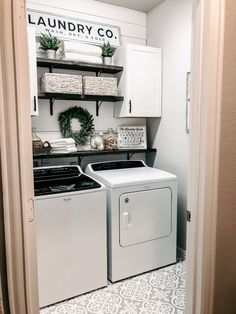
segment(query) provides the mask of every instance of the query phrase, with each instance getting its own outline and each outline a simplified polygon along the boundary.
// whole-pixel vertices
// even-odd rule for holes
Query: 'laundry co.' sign
[[[120,28],[116,26],[112,26],[104,24],[99,24],[92,22],[85,21],[73,19],[67,17],[55,15],[33,10],[28,10],[28,25],[35,26],[36,34],[51,32],[50,33],[62,39],[71,40],[77,40],[81,41],[95,44],[100,45],[104,43],[109,41],[112,45],[117,47],[120,46]]]

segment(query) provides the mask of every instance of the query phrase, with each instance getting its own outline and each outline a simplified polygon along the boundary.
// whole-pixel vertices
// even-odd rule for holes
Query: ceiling
[[[140,11],[144,12],[148,12],[149,11],[155,7],[164,0],[98,0],[96,1],[104,2],[110,4],[124,7]]]

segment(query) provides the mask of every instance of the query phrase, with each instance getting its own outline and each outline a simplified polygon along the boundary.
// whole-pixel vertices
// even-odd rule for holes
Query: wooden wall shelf
[[[39,150],[33,152],[33,159],[36,160],[40,160],[54,158],[60,158],[77,157],[78,159],[78,164],[80,165],[83,158],[89,156],[109,155],[113,155],[124,154],[127,156],[127,160],[129,160],[134,154],[139,153],[155,153],[157,149],[153,148],[149,148],[147,149],[124,149],[108,151],[108,150],[99,151],[97,150],[79,151],[71,153],[66,153],[62,154],[52,153],[47,149],[43,149]]]
[[[55,68],[62,69],[67,69],[83,71],[95,72],[96,76],[100,76],[102,73],[106,73],[115,74],[123,71],[123,67],[119,66],[115,66],[100,64],[91,63],[87,63],[72,61],[55,59],[49,60],[50,59],[37,58],[37,67],[47,67],[51,74]],[[100,107],[103,102],[115,102],[124,100],[124,96],[116,96],[84,95],[72,94],[50,93],[43,94],[39,94],[38,97],[40,99],[50,99],[50,115],[53,115],[53,105],[55,100],[77,100],[92,101],[96,101],[96,116],[98,116]]]
[[[88,63],[73,61],[54,59],[51,60],[42,58],[37,58],[37,66],[40,67],[45,67],[49,68],[49,72],[51,73],[52,72],[54,68],[62,69],[66,69],[83,71],[94,72],[98,75],[102,73],[106,73],[115,74],[123,71],[123,67],[121,66],[117,66],[100,64],[92,63]]]

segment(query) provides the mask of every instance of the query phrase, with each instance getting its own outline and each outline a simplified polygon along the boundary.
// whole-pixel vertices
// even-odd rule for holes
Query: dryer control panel
[[[114,170],[124,169],[135,168],[146,167],[145,163],[141,160],[137,161],[122,161],[106,162],[96,163],[91,165],[92,170],[95,171]]]

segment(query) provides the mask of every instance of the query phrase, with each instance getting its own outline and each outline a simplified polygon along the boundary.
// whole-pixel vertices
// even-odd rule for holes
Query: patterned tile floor
[[[160,269],[113,284],[108,285],[108,287],[92,292],[46,308],[41,309],[40,314],[127,314],[183,314],[185,306],[185,274],[186,262],[179,262],[177,264]]]

